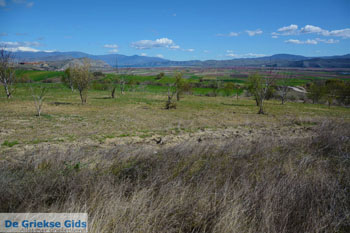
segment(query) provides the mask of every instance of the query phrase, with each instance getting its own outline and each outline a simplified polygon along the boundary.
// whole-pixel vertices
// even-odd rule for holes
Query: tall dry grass
[[[40,150],[27,152],[22,161],[11,162],[3,160],[0,164],[0,212],[89,212],[89,232],[271,232],[275,233],[300,232],[350,232],[350,124],[344,123],[324,122],[314,127],[316,137],[304,139],[261,137],[251,142],[243,139],[235,139],[224,141],[207,141],[182,143],[168,148],[132,145],[109,149],[97,148],[68,148],[64,150]]]

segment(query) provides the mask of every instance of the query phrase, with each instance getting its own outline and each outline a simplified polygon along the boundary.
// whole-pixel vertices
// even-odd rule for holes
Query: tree
[[[13,56],[11,52],[5,50],[5,48],[1,48],[0,53],[0,82],[4,87],[7,98],[8,99],[10,99],[14,91],[14,86],[16,79],[15,70],[13,67]]]
[[[283,75],[281,80],[280,85],[277,86],[277,89],[279,93],[281,99],[281,103],[282,105],[284,104],[288,93],[290,89],[288,85],[289,83],[290,77],[289,79],[290,75],[288,74],[284,74],[286,75]]]
[[[213,83],[212,87],[213,91],[213,94],[215,98],[217,96],[221,86],[221,82],[220,81],[216,79]]]
[[[66,86],[71,89],[72,93],[74,91],[73,74],[72,70],[73,71],[71,67],[67,68],[64,72],[63,76],[61,78],[61,82]]]
[[[326,93],[326,89],[324,85],[322,83],[318,82],[314,82],[312,83],[307,85],[307,89],[308,93],[307,94],[308,98],[312,100],[313,104],[317,103],[324,97]]]
[[[180,95],[183,91],[184,83],[185,82],[183,78],[181,77],[183,76],[181,72],[177,72],[175,75],[175,89],[176,97],[177,101],[180,101]]]
[[[330,108],[335,99],[339,99],[343,90],[345,87],[344,81],[337,79],[330,79],[325,81],[325,90],[327,97],[328,107]]]
[[[156,77],[155,79],[158,80],[162,79],[165,75],[165,73],[164,72],[160,72]]]
[[[253,95],[256,101],[256,103],[259,108],[258,114],[265,114],[264,109],[264,102],[268,96],[271,89],[273,85],[275,79],[276,78],[270,75],[270,77],[262,77],[260,74],[256,73],[257,74],[250,75],[248,78],[247,88],[249,92]]]
[[[236,85],[232,82],[228,82],[224,85],[223,89],[225,96],[231,96],[233,93],[236,87]]]
[[[166,102],[165,109],[176,109],[176,104],[173,100],[174,95],[177,93],[176,86],[175,88],[175,83],[173,84],[168,84],[168,93],[167,91],[168,98]]]
[[[45,97],[48,91],[48,88],[43,86],[41,86],[38,88],[34,88],[31,86],[30,86],[32,94],[32,96],[34,100],[35,107],[37,111],[37,116],[41,117],[41,112]]]
[[[89,87],[90,83],[92,80],[92,75],[90,72],[90,63],[88,59],[84,59],[82,65],[76,65],[72,68],[71,73],[72,71],[73,84],[74,86],[79,92],[82,104],[85,104],[87,101],[87,94]]]

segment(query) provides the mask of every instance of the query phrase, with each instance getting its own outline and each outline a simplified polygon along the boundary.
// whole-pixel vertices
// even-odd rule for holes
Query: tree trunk
[[[83,91],[79,90],[81,100],[82,104],[85,104],[86,102],[86,98],[84,96]]]
[[[115,97],[115,93],[116,87],[113,87],[112,91],[111,96],[114,100]]]
[[[177,101],[180,101],[180,93],[178,91],[176,94]]]
[[[257,106],[259,106],[258,98],[255,97],[256,105]]]
[[[258,114],[265,114],[263,108],[263,101],[259,101],[259,110]]]
[[[11,97],[11,91],[10,93],[8,85],[5,84],[4,86],[7,98],[8,99],[12,98]]]

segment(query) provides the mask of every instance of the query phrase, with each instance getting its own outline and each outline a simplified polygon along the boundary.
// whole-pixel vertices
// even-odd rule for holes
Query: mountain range
[[[97,55],[93,55],[81,52],[14,52],[14,56],[18,62],[26,62],[45,61],[49,62],[76,59],[86,57],[95,60],[103,61],[111,66],[126,67],[225,67],[248,66],[254,67],[265,66],[288,67],[313,68],[350,68],[350,54],[339,56],[315,57],[307,57],[298,55],[286,54],[277,54],[270,56],[255,58],[241,58],[226,60],[209,60],[203,61],[199,60],[181,61],[173,61],[157,57],[139,56],[138,55],[128,56],[119,54]]]

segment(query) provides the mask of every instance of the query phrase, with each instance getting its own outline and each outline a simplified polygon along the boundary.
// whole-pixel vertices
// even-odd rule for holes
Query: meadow
[[[222,93],[215,97],[209,94],[214,90],[210,87],[193,88],[192,93],[184,93],[174,109],[166,110],[167,83],[172,82],[173,69],[165,70],[165,79],[155,79],[160,70],[136,69],[124,76],[128,81],[135,80],[136,86],[127,84],[124,95],[118,88],[114,99],[110,97],[110,91],[97,85],[89,90],[87,104],[82,105],[77,91],[72,91],[60,83],[59,72],[52,73],[44,71],[20,71],[33,82],[17,84],[13,98],[7,100],[2,89],[0,95],[0,187],[6,187],[0,189],[0,212],[89,212],[89,232],[272,232],[276,233],[303,232],[350,232],[350,108],[342,106],[334,106],[291,100],[282,105],[280,100],[273,98],[265,102],[266,115],[257,114],[258,108],[253,98],[243,93],[226,96]],[[248,77],[229,76],[234,73],[254,73],[251,69],[238,70],[199,70],[183,69],[184,77],[193,83],[210,84],[213,78],[243,85]],[[49,88],[43,107],[42,116],[37,118],[30,87],[42,85]],[[308,71],[296,71],[290,84],[301,85],[312,79],[333,77],[337,71],[319,73],[307,76]],[[106,73],[100,80],[114,76]]]

